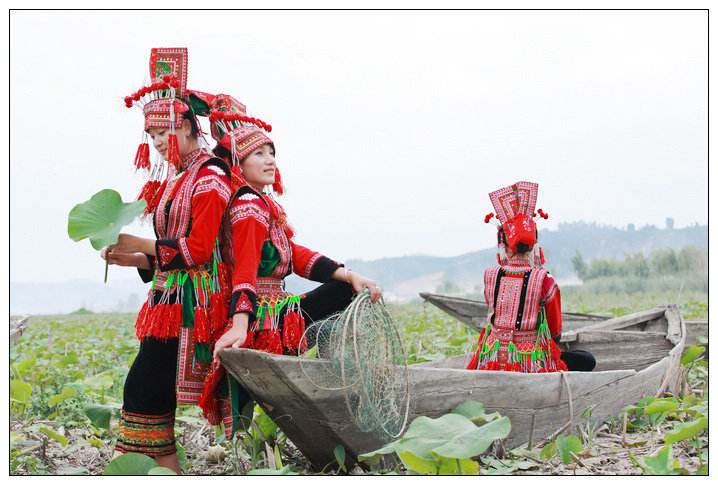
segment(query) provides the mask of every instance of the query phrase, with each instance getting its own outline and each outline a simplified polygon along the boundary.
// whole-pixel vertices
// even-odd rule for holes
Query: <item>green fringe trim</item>
[[[208,346],[204,343],[194,343],[194,359],[202,362],[208,364],[212,361],[212,354]]]

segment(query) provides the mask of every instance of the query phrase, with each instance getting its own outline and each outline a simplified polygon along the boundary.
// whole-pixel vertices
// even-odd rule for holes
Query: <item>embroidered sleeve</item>
[[[290,240],[292,252],[292,265],[294,273],[304,278],[323,283],[330,281],[332,276],[337,269],[344,266],[318,253],[291,241]]]
[[[149,264],[150,268],[146,269],[137,268],[140,277],[144,283],[148,283],[152,281],[154,275],[156,263],[155,265],[155,257],[151,256],[152,255],[145,254]]]
[[[156,245],[156,252],[160,270],[164,271],[194,267],[206,263],[211,256],[229,196],[229,179],[220,168],[213,165],[208,165],[200,170],[194,185],[191,206],[191,228],[188,236],[170,240],[157,240]],[[222,176],[216,171],[222,171]]]
[[[547,274],[543,281],[542,290],[543,299],[546,311],[546,315],[547,321],[551,335],[555,340],[560,339],[562,328],[562,317],[560,291],[558,286],[552,276]]]
[[[229,311],[230,317],[237,313],[244,312],[249,313],[249,323],[253,322],[256,317],[257,302],[256,291],[256,280],[261,258],[262,247],[268,236],[269,210],[265,202],[253,192],[240,190],[229,210],[232,232],[232,249],[233,255],[232,278],[232,293]]]

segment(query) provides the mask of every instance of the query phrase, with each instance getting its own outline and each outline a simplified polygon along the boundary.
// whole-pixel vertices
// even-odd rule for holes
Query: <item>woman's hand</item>
[[[118,237],[118,242],[115,244],[108,247],[110,251],[121,253],[143,253],[155,256],[155,241],[151,239],[141,238],[130,234],[120,233]]]
[[[350,270],[347,270],[348,279],[347,283],[351,284],[355,292],[359,293],[365,288],[369,289],[371,297],[371,302],[374,303],[382,296],[381,288],[372,280]]]
[[[110,246],[101,250],[100,255],[102,259],[107,261],[108,264],[121,266],[136,267],[142,269],[150,269],[149,263],[146,256],[142,253],[125,253],[116,251]]]
[[[235,348],[240,348],[245,342],[247,337],[248,317],[248,313],[238,313],[233,316],[233,326],[219,338],[214,347],[213,358],[215,364],[219,363],[218,354],[219,350],[230,347]]]

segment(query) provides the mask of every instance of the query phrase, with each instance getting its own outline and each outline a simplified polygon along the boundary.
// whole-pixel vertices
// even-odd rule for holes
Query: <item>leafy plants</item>
[[[477,475],[479,470],[479,463],[472,459],[487,450],[495,440],[506,438],[510,431],[510,420],[495,413],[487,414],[482,404],[475,401],[467,401],[449,413],[438,418],[418,417],[412,421],[403,437],[390,443],[378,450],[358,456],[359,460],[376,466],[384,455],[397,455],[406,469],[415,474],[438,475],[448,474]]]
[[[75,205],[68,215],[68,236],[75,242],[88,238],[93,248],[99,250],[108,245],[115,244],[118,240],[120,230],[144,212],[146,205],[145,201],[141,200],[130,203],[123,203],[119,193],[110,189],[104,189],[94,194],[88,201]],[[106,262],[104,282],[107,282],[107,271],[108,267]]]

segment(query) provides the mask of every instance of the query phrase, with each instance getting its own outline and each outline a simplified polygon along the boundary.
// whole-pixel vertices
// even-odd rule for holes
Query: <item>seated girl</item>
[[[596,363],[590,353],[581,351],[561,353],[557,345],[561,335],[562,321],[560,291],[554,279],[543,267],[543,253],[537,244],[537,229],[534,221],[538,184],[529,182],[519,182],[489,194],[498,222],[498,266],[487,269],[484,274],[484,297],[489,308],[487,325],[482,329],[478,341],[478,348],[466,369],[501,370],[530,373],[575,370],[592,370]],[[545,219],[549,216],[539,209],[538,214]],[[485,217],[485,223],[495,216],[491,213]]]
[[[244,347],[280,354],[295,354],[304,351],[302,337],[306,326],[347,307],[354,293],[368,287],[374,303],[381,295],[381,289],[372,281],[330,259],[295,242],[283,208],[273,197],[265,192],[265,188],[272,187],[275,193],[282,194],[283,188],[276,164],[274,143],[265,133],[272,128],[259,120],[246,116],[244,106],[229,96],[219,95],[215,98],[211,120],[213,137],[219,142],[214,152],[231,163],[233,175],[233,195],[229,204],[228,214],[231,231],[231,246],[232,290],[229,312],[232,324],[226,333],[215,343],[214,354],[224,347]],[[292,295],[285,290],[284,279],[291,273],[324,284],[303,295]]]

